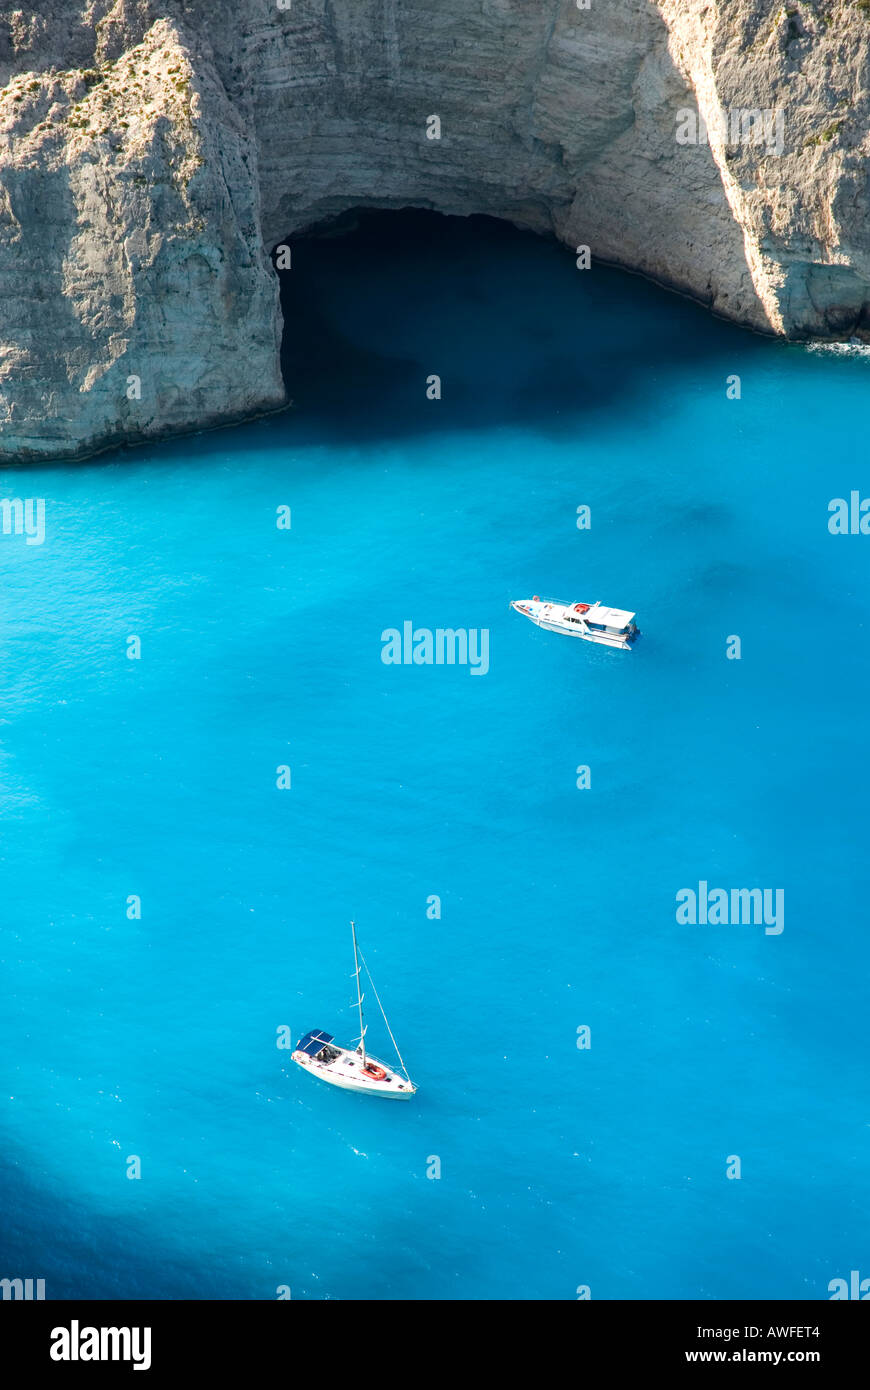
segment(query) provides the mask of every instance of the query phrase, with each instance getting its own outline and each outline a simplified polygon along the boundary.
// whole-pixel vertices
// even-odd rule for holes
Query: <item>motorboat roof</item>
[[[593,623],[615,628],[620,630],[628,626],[634,619],[637,614],[624,610],[620,610],[595,603],[584,616],[584,620],[588,623]]]

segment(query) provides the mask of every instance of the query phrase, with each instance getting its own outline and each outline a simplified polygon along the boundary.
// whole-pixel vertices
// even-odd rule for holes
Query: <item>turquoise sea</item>
[[[815,351],[754,336],[643,280],[603,267],[580,273],[566,249],[490,222],[387,213],[366,218],[355,236],[298,243],[285,288],[295,409],[251,425],[66,464],[5,471],[3,496],[45,500],[45,543],[0,534],[0,863],[1,1277],[45,1278],[47,1297],[293,1299],[576,1299],[819,1298],[854,1268],[870,1277],[866,1055],[869,537],[830,535],[828,501],[870,488],[863,452],[870,360],[862,351]],[[281,1026],[354,1037],[351,916],[419,1095],[401,1106],[341,1093],[306,1076],[276,1044]],[[630,654],[544,633],[507,606],[536,593],[636,609],[643,636]],[[676,893],[699,884],[784,890],[784,928],[677,923]],[[488,630],[490,668],[382,663],[382,632],[413,627]],[[390,1054],[372,1013],[369,1047]],[[426,399],[429,376],[441,376],[441,400]]]

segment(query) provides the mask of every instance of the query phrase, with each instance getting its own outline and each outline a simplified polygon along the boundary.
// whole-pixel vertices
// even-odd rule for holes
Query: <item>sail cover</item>
[[[333,1036],[317,1030],[311,1030],[301,1038],[297,1044],[297,1051],[301,1051],[314,1058],[327,1044],[333,1041]]]

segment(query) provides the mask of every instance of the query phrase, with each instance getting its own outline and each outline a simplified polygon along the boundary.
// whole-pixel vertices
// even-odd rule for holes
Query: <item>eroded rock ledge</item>
[[[449,213],[489,212],[655,278],[758,330],[792,336],[870,336],[870,226],[867,189],[869,0],[776,4],[763,0],[592,0],[584,11],[571,0],[292,0],[284,10],[273,0],[43,0],[0,12],[0,454],[7,459],[69,457],[112,444],[221,423],[279,407],[286,398],[279,366],[280,313],[269,249],[294,233],[357,205],[426,207]],[[696,144],[686,140],[686,110],[703,117]],[[426,138],[431,114],[441,121],[441,139]]]

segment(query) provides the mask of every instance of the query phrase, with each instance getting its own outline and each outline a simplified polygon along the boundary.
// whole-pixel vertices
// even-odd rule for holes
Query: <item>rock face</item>
[[[595,0],[582,10],[576,0],[130,0],[41,0],[0,12],[0,448],[5,459],[68,457],[117,443],[216,424],[281,406],[286,396],[279,368],[280,312],[270,250],[299,232],[356,206],[419,206],[450,213],[491,213],[660,280],[759,330],[792,336],[870,336],[870,225],[866,174],[870,0],[775,5],[763,0]]]

